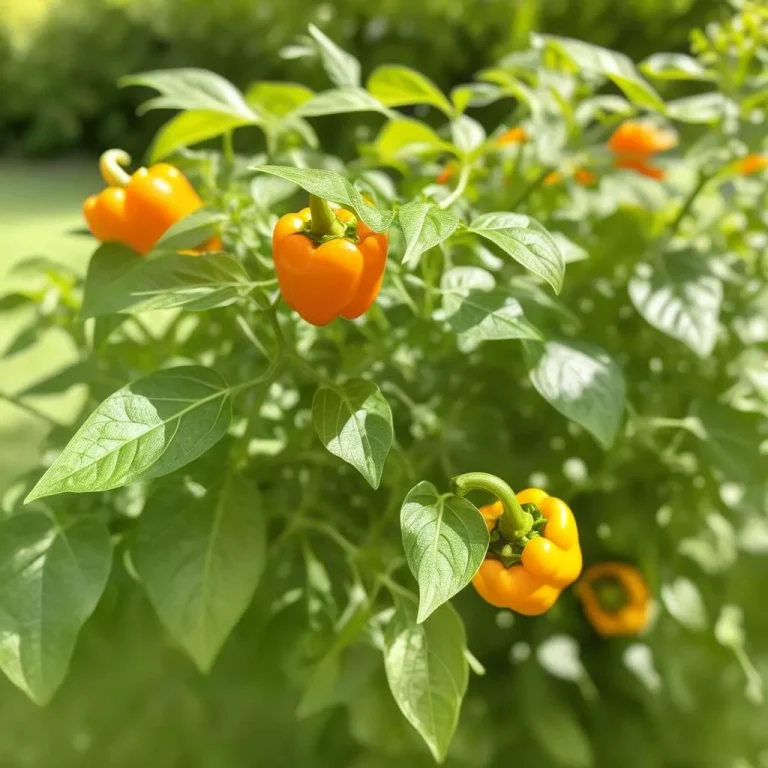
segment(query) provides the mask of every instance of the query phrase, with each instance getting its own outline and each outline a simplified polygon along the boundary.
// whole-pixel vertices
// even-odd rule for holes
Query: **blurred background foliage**
[[[121,75],[160,68],[197,66],[212,69],[243,88],[254,80],[297,80],[315,88],[326,84],[322,73],[312,62],[278,55],[302,35],[311,21],[357,57],[368,72],[378,64],[395,62],[416,67],[445,88],[470,80],[473,74],[511,50],[526,47],[530,32],[537,30],[570,36],[623,51],[637,60],[657,50],[686,50],[690,28],[704,25],[723,5],[715,0],[435,0],[383,0],[372,5],[368,0],[347,0],[343,3],[319,3],[306,0],[263,2],[243,0],[0,0],[0,151],[29,156],[50,156],[76,150],[100,151],[109,146],[122,146],[132,152],[146,147],[163,117],[139,121],[134,112],[143,95],[114,88]]]

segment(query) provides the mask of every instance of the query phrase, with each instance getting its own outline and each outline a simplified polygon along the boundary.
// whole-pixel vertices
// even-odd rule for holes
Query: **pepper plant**
[[[391,63],[363,75],[359,63],[314,26],[297,50],[322,64],[331,88],[317,93],[300,84],[257,81],[244,93],[211,71],[185,69],[138,73],[121,84],[155,91],[141,110],[176,110],[148,150],[148,164],[170,163],[189,177],[202,199],[175,205],[176,183],[139,195],[129,173],[124,153],[107,156],[116,207],[87,220],[99,243],[84,278],[47,260],[35,284],[16,279],[2,305],[35,304],[33,335],[51,326],[70,334],[81,352],[76,363],[20,393],[17,402],[87,383],[89,396],[76,423],[53,428],[40,466],[6,492],[0,526],[0,668],[33,702],[77,709],[100,723],[102,700],[76,694],[80,672],[64,681],[75,647],[117,649],[99,669],[165,664],[170,680],[188,680],[181,653],[208,677],[191,691],[126,673],[110,698],[142,686],[160,699],[165,727],[216,743],[216,720],[191,713],[216,701],[236,720],[216,753],[229,764],[382,765],[447,762],[454,766],[521,765],[761,766],[766,758],[764,676],[768,666],[768,627],[756,583],[768,549],[766,440],[768,436],[765,129],[768,11],[760,2],[744,2],[718,24],[693,32],[691,54],[659,53],[637,65],[620,53],[546,34],[446,94],[417,71]],[[469,587],[474,578],[523,573],[525,567],[549,597],[535,605],[510,599],[500,585]],[[316,130],[332,114],[347,114],[359,152],[343,159],[323,152]],[[179,737],[159,738],[157,764],[208,765],[206,747],[180,758]],[[90,745],[93,764],[107,764],[110,739],[102,733]],[[550,533],[553,517],[569,509],[567,542]],[[372,253],[388,256],[383,274],[365,272]],[[569,590],[583,560],[590,579]],[[498,501],[495,513],[475,506]]]

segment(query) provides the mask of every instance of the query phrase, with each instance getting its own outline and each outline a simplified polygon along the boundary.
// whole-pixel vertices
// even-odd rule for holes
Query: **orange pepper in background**
[[[521,144],[529,141],[529,137],[526,131],[520,127],[513,127],[497,138],[497,145],[501,146]]]
[[[614,132],[608,142],[608,148],[619,155],[646,156],[666,151],[675,147],[678,142],[676,133],[669,129],[659,128],[653,124],[637,121],[628,120],[621,124]]]
[[[625,169],[631,169],[644,176],[658,180],[664,180],[666,177],[666,173],[663,169],[653,165],[643,158],[618,157],[615,161],[615,167]]]
[[[100,159],[100,168],[103,178],[109,186],[99,194],[88,197],[83,206],[83,213],[92,234],[101,242],[119,242],[145,256],[173,224],[202,207],[203,202],[186,177],[176,167],[162,162],[147,168],[141,168],[130,175],[119,166],[127,166],[132,160],[123,150],[107,150]],[[203,250],[221,250],[221,241],[217,238],[211,238],[202,246]]]
[[[496,607],[507,608],[525,615],[539,615],[549,610],[561,594],[562,590],[578,578],[582,565],[582,557],[579,543],[577,526],[571,510],[567,504],[539,489],[527,489],[515,495],[520,504],[534,503],[547,521],[542,535],[531,539],[524,544],[520,562],[507,567],[499,559],[487,557],[473,579],[473,585],[482,598]],[[504,512],[503,503],[499,502],[479,508],[489,530],[493,531],[499,518]]]
[[[608,146],[616,155],[614,163],[617,168],[629,169],[653,179],[662,180],[666,177],[666,171],[651,164],[648,160],[655,154],[669,150],[676,146],[678,141],[676,133],[669,129],[660,128],[652,124],[638,121],[625,121],[614,132],[608,142]]]
[[[455,177],[456,173],[456,169],[455,165],[450,164],[445,166],[435,179],[436,183],[441,184],[445,184]]]
[[[755,174],[768,169],[768,156],[756,153],[751,153],[740,160],[737,167],[740,174],[746,176]]]
[[[360,316],[370,308],[379,293],[386,265],[388,246],[388,235],[375,232],[358,220],[355,226],[357,242],[353,242],[346,235],[338,234],[318,244],[308,234],[307,227],[312,224],[312,208],[306,208],[296,213],[286,214],[278,220],[273,232],[273,257],[281,293],[287,305],[293,309],[306,321],[317,326],[326,325],[338,316],[353,319]],[[355,221],[355,216],[343,208],[329,208],[337,223],[342,225]]]
[[[642,573],[634,566],[617,562],[604,562],[592,566],[587,569],[577,585],[577,594],[582,603],[586,617],[595,630],[604,637],[620,636],[630,636],[640,633],[647,625],[650,613],[650,593]]]
[[[598,179],[597,175],[588,169],[584,168],[577,168],[574,174],[575,181],[583,186],[591,186],[597,184]]]

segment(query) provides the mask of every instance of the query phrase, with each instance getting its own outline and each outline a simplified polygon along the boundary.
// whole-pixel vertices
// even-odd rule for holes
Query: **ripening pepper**
[[[761,172],[768,169],[768,156],[756,153],[751,153],[739,160],[737,165],[738,171],[741,175],[748,176]]]
[[[306,321],[317,326],[326,325],[339,316],[349,319],[357,318],[367,311],[375,300],[380,290],[386,265],[388,245],[388,235],[374,232],[350,212],[311,195],[309,208],[280,217],[273,231],[273,257],[280,289],[285,302]]]
[[[510,129],[497,138],[496,142],[498,146],[519,145],[528,142],[530,138],[526,131],[522,128],[518,126]]]
[[[585,615],[592,626],[599,634],[606,637],[635,635],[641,632],[647,625],[650,613],[650,593],[642,573],[636,568],[627,564],[616,562],[602,562],[589,567],[577,585],[577,594],[582,603]]]
[[[658,180],[662,180],[667,176],[664,170],[652,164],[650,160],[654,155],[671,149],[677,145],[677,134],[672,130],[660,128],[650,123],[629,120],[621,124],[615,131],[608,141],[608,146],[615,154],[615,167],[633,170],[642,175]]]
[[[108,187],[100,193],[87,198],[83,206],[83,213],[92,234],[101,242],[119,242],[144,255],[150,251],[173,224],[202,207],[203,202],[186,177],[176,167],[162,162],[147,168],[140,168],[130,175],[121,168],[131,162],[130,156],[122,150],[108,150],[100,158],[100,171]],[[204,250],[219,250],[222,244],[218,238],[212,238],[200,247]]]
[[[539,489],[527,489],[515,495],[504,482],[483,473],[470,473],[453,479],[452,487],[457,494],[464,495],[468,490],[481,488],[497,495],[499,502],[479,508],[490,533],[491,542],[487,556],[473,579],[473,585],[482,598],[496,607],[509,609],[528,616],[543,614],[553,606],[563,589],[575,581],[581,572],[582,558],[575,519],[567,504]]]

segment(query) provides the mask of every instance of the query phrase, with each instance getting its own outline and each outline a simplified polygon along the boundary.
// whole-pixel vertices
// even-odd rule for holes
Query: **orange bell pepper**
[[[88,197],[83,206],[83,213],[92,234],[101,242],[118,241],[143,255],[150,251],[173,224],[202,207],[203,202],[186,177],[176,167],[162,162],[147,168],[141,168],[130,175],[121,168],[130,163],[130,157],[123,150],[107,150],[100,159],[100,170],[104,179],[109,186],[99,194]],[[203,250],[219,250],[222,244],[218,238],[212,238],[202,246]]]
[[[585,615],[592,626],[601,636],[629,636],[637,634],[647,626],[650,610],[650,593],[642,573],[636,568],[627,564],[616,562],[603,562],[589,567],[577,585],[577,594],[582,603]]]
[[[524,615],[539,615],[549,610],[556,601],[564,588],[577,579],[582,567],[582,558],[575,519],[567,504],[539,489],[527,489],[516,494],[516,499],[522,504],[534,503],[546,521],[542,534],[531,539],[524,544],[520,562],[507,567],[498,559],[486,558],[473,580],[473,585],[482,598],[498,608],[508,608]],[[505,509],[501,502],[479,508],[489,530],[493,531]]]
[[[317,326],[326,325],[339,316],[349,319],[359,317],[369,309],[380,291],[386,265],[388,245],[387,235],[374,232],[347,210],[331,206],[325,201],[310,195],[310,207],[281,217],[273,230],[273,257],[280,289],[285,302],[306,321]]]

